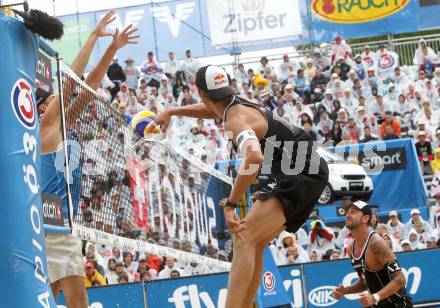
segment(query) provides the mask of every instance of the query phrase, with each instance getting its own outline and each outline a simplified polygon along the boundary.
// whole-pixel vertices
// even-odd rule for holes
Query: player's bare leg
[[[267,239],[264,243],[257,245],[255,263],[254,271],[251,284],[245,294],[244,297],[245,302],[243,307],[253,307],[253,305],[258,288],[260,285],[263,272],[263,261],[264,251],[267,245],[270,241],[281,233],[285,228],[284,226],[278,230],[271,235],[267,237]]]
[[[51,283],[51,287],[54,298],[56,302],[58,301],[58,297],[60,289],[60,286],[59,281],[55,281],[57,282]]]
[[[228,291],[225,308],[233,308],[242,307],[247,308],[245,304],[249,305],[249,300],[253,301],[261,279],[262,253],[268,241],[268,236],[272,236],[274,230],[280,232],[285,222],[285,218],[283,208],[281,202],[276,198],[272,198],[265,201],[257,200],[246,218],[246,229],[239,234],[244,238],[242,239],[236,235],[234,245],[234,255],[229,276]],[[255,273],[256,261],[258,261],[258,266],[257,273]],[[245,294],[249,299],[243,298]],[[257,275],[257,279],[253,278]]]
[[[84,277],[80,276],[69,276],[59,280],[59,284],[60,288],[63,292],[63,294],[66,300],[68,308],[88,308],[88,301],[87,294],[85,288],[85,284]]]

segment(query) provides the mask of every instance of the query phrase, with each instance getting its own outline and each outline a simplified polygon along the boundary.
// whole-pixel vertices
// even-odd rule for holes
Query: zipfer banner
[[[227,273],[215,274],[176,279],[158,280],[145,284],[146,304],[141,297],[142,291],[142,284],[130,284],[107,287],[88,289],[90,308],[108,308],[115,307],[117,302],[121,308],[130,307],[191,308],[224,308],[227,292]],[[346,308],[360,306],[357,295],[348,295],[337,302],[331,295],[332,289],[342,283],[347,286],[357,280],[357,275],[352,268],[348,259],[320,262],[278,267],[283,281],[274,281],[275,284],[283,285],[286,290],[291,301],[291,306],[295,308],[316,307]],[[440,285],[440,269],[437,264],[440,257],[440,249],[416,251],[396,254],[407,281],[406,289],[416,304],[425,303],[440,302],[440,293],[437,286]],[[123,297],[128,297],[129,303],[120,304]],[[60,299],[58,308],[64,308],[64,299]]]
[[[0,226],[0,233],[2,237],[0,253],[1,272],[0,287],[2,291],[1,307],[55,307],[55,304],[47,277],[47,271],[42,209],[40,197],[39,179],[40,171],[40,153],[39,126],[34,94],[34,84],[36,72],[38,49],[37,37],[26,29],[21,21],[4,15],[0,12],[0,41],[4,43],[0,51],[0,57],[2,61],[0,68],[0,74],[2,78],[0,82],[0,106],[1,122],[0,137],[2,141],[0,148],[0,168],[2,176],[0,180],[0,195],[2,199],[2,214],[3,220]]]

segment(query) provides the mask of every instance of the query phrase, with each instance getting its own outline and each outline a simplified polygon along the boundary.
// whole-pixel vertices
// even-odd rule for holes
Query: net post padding
[[[226,270],[230,270],[230,263],[163,245],[178,240],[189,243],[193,252],[209,246],[219,249],[218,234],[225,230],[221,209],[215,204],[229,193],[232,182],[231,178],[187,154],[176,151],[164,143],[140,137],[118,113],[94,91],[81,80],[65,65],[61,62],[60,67],[64,92],[66,140],[72,144],[76,144],[76,161],[72,161],[72,157],[67,157],[70,161],[68,174],[72,175],[72,183],[69,188],[69,205],[72,216],[72,232],[75,236],[94,243],[155,254],[161,256],[170,256],[186,263],[191,261]]]

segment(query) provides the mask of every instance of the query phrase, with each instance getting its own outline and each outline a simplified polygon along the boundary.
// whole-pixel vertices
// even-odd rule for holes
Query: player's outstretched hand
[[[167,109],[158,116],[154,121],[149,124],[148,125],[146,128],[148,132],[152,132],[156,127],[159,127],[162,132],[165,132],[168,127],[170,123],[171,117],[169,110],[171,109]]]
[[[338,300],[344,296],[345,288],[341,283],[338,287],[333,289],[332,297],[337,300]]]
[[[235,210],[236,209],[224,207],[224,212],[226,223],[230,231],[235,234],[240,238],[244,240],[245,239],[241,233],[246,227],[246,223],[245,219],[241,220],[240,219]]]
[[[109,32],[106,31],[105,28],[116,19],[115,13],[117,13],[113,10],[112,10],[108,12],[107,12],[105,16],[99,21],[95,28],[94,32],[98,37],[109,36],[113,36],[113,33]]]
[[[113,35],[113,40],[111,44],[114,48],[119,49],[123,47],[128,44],[135,44],[139,43],[135,40],[141,36],[137,35],[133,35],[137,30],[137,28],[133,28],[133,25],[129,25],[124,29],[120,32],[118,28]]]

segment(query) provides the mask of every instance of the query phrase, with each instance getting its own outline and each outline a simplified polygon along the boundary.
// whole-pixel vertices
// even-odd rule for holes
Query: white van
[[[353,162],[343,160],[341,157],[321,147],[319,147],[317,151],[322,158],[327,162],[329,170],[329,181],[322,193],[318,202],[322,204],[330,203],[339,197],[347,196],[368,201],[373,191],[373,183],[370,177],[366,173],[363,167]]]

